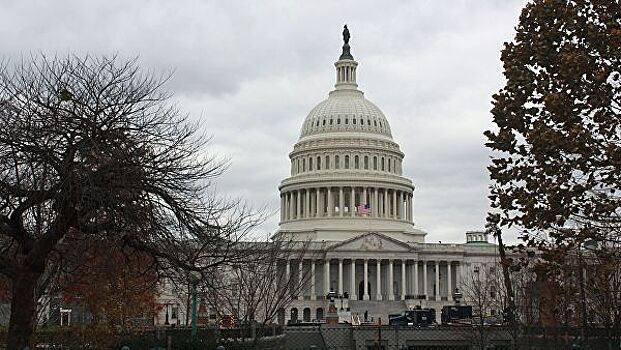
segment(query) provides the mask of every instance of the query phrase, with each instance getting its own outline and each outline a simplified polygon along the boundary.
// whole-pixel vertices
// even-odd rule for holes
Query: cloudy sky
[[[347,23],[351,31],[352,54],[359,63],[358,82],[366,97],[382,108],[390,123],[394,137],[406,155],[403,171],[416,185],[414,215],[415,224],[428,232],[427,241],[460,242],[465,240],[464,231],[482,228],[488,206],[486,197],[488,153],[484,147],[483,131],[491,127],[491,95],[503,85],[500,51],[504,42],[512,39],[524,0],[308,1],[159,1],[155,0],[55,1],[0,1],[0,55],[10,58],[33,52],[112,54],[139,56],[141,65],[156,72],[174,71],[174,77],[168,85],[182,109],[201,121],[205,132],[213,136],[212,152],[231,159],[230,169],[217,183],[218,190],[231,196],[241,196],[257,207],[266,205],[274,211],[279,207],[277,185],[289,172],[288,154],[297,140],[302,122],[312,107],[326,97],[334,82],[334,62],[340,53],[342,24]],[[266,234],[276,229],[278,215],[274,215],[259,231]]]

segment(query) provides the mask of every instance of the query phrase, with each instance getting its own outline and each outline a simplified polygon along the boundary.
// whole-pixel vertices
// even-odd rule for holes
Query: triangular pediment
[[[373,251],[377,252],[381,251],[384,252],[409,252],[412,248],[408,244],[379,233],[371,232],[348,240],[337,244],[329,248],[328,250],[333,251]]]

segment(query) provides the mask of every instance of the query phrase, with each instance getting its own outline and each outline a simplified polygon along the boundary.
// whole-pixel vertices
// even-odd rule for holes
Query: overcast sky
[[[464,231],[482,228],[488,207],[487,194],[488,178],[486,167],[489,161],[482,132],[491,127],[491,96],[504,84],[500,54],[503,42],[512,40],[520,11],[526,1],[507,0],[351,1],[137,1],[114,0],[96,1],[0,1],[0,55],[13,58],[31,52],[139,55],[142,65],[156,72],[174,71],[174,77],[168,85],[182,109],[203,122],[205,132],[213,136],[212,152],[231,159],[230,169],[217,183],[218,190],[231,196],[242,196],[257,207],[266,205],[274,211],[279,207],[277,186],[290,170],[288,155],[298,138],[302,122],[312,107],[325,98],[334,85],[334,63],[340,54],[342,25],[347,23],[351,33],[352,54],[359,63],[358,82],[366,97],[382,109],[390,122],[394,138],[405,154],[404,172],[415,184],[414,220],[418,227],[428,232],[427,242],[464,242]],[[278,215],[274,215],[259,231],[266,233],[276,230]]]

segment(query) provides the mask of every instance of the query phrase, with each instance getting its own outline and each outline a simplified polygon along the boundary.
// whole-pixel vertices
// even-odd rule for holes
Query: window
[[[378,121],[374,120],[374,126],[377,127],[377,122]]]
[[[313,159],[311,156],[309,159],[309,171],[312,171],[313,169]]]
[[[345,119],[345,124],[348,124],[348,118]]]
[[[321,170],[321,157],[319,156],[317,156],[317,170]]]
[[[305,172],[306,170],[306,160],[304,159],[302,159],[302,172]]]
[[[475,273],[479,273],[479,266],[474,266],[474,271]]]
[[[352,118],[352,122],[355,126],[356,123],[356,119],[354,118]]]
[[[326,156],[325,159],[325,169],[329,170],[330,168],[330,156]]]
[[[381,159],[381,170],[384,171],[385,171],[385,159],[383,156]]]
[[[348,169],[349,169],[349,157],[347,154],[345,157],[345,167],[343,168]]]
[[[175,304],[176,305],[171,305],[171,316],[170,314],[171,319],[177,319],[178,317],[178,312],[179,306]]]
[[[391,172],[391,162],[392,164],[390,157],[388,160],[388,171]]]
[[[330,119],[330,120],[329,124],[332,125],[333,125],[333,119]]]
[[[297,164],[296,169],[296,173],[299,173],[300,171],[300,161],[298,158],[296,162]]]
[[[364,121],[361,117],[360,122],[361,123],[359,124],[364,125]]]
[[[320,122],[318,121],[320,120],[317,120],[316,125],[318,127]]]
[[[325,118],[322,122],[322,125],[325,126],[326,125],[326,121]]]
[[[370,119],[367,119],[367,125],[371,126],[369,125],[371,125]]]
[[[354,165],[355,169],[359,169],[359,156],[357,155],[355,155],[354,160]]]
[[[365,155],[364,158],[364,169],[367,170],[368,170],[369,167],[368,156]]]
[[[340,158],[337,154],[335,157],[335,169],[340,169]]]
[[[378,167],[377,156],[374,156],[373,159],[373,170],[378,170]]]
[[[337,124],[340,124],[341,123],[341,119],[339,117],[337,120]]]

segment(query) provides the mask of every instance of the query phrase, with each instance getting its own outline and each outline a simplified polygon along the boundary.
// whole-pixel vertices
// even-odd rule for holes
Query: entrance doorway
[[[364,285],[365,287],[365,281],[363,280],[359,282],[358,291],[358,300],[363,300],[363,299],[365,292]],[[367,291],[369,291],[365,294],[371,295],[371,286],[370,282],[367,282]]]

